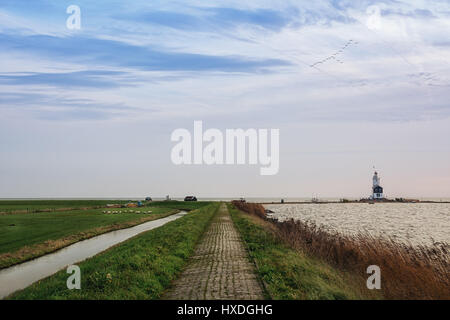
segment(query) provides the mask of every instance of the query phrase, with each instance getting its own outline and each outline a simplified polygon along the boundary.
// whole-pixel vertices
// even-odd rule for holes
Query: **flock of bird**
[[[320,61],[316,62],[309,66],[313,68],[321,64],[323,64],[331,60],[334,60],[339,63],[341,64],[345,63],[342,60],[338,59],[338,56],[342,54],[347,48],[353,45],[357,45],[359,43],[358,42],[351,39],[338,51],[324,59]]]

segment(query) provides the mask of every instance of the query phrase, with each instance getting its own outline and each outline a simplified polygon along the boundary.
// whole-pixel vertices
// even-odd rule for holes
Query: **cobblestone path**
[[[200,300],[205,299],[218,300],[222,299],[235,300],[251,300],[264,299],[263,290],[255,274],[254,266],[250,261],[241,238],[232,221],[226,205],[223,203],[211,224],[198,245],[185,270],[174,283],[172,287],[163,298],[168,299],[183,299]]]

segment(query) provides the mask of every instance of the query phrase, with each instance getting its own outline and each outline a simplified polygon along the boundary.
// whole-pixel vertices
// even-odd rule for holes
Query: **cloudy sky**
[[[369,195],[373,165],[380,171],[386,194],[391,197],[450,197],[450,0],[364,1],[335,0],[327,1],[110,1],[50,1],[0,0],[0,198],[21,197],[88,197],[183,196],[190,193],[202,197],[361,197]],[[193,120],[202,120],[205,128],[280,128],[280,170],[276,176],[259,176],[259,166],[176,166],[171,161],[171,133],[178,128],[193,130]],[[81,10],[81,30],[68,30],[66,8],[77,4]]]

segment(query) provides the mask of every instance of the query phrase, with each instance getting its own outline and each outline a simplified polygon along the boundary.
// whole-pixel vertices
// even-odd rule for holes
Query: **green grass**
[[[107,232],[132,226],[144,222],[161,218],[180,210],[192,210],[206,206],[210,202],[198,202],[166,201],[145,203],[145,207],[124,209],[97,209],[58,211],[64,208],[74,208],[104,206],[108,203],[125,203],[129,201],[95,200],[17,200],[12,201],[0,201],[2,206],[17,213],[5,213],[0,214],[0,269],[49,253],[78,241],[85,239]],[[103,211],[123,211],[127,210],[142,211],[152,211],[151,214],[124,213],[118,214],[104,214]],[[18,209],[28,208],[28,213],[18,213]],[[57,211],[43,212],[35,212],[49,209]]]
[[[107,205],[105,204],[113,203],[124,204],[130,201],[122,200],[0,200],[0,212],[4,212],[27,211],[34,212],[42,210],[56,210],[64,208],[72,208],[74,209],[85,208],[102,207]]]
[[[67,290],[66,283],[68,275],[64,270],[46,279],[40,281],[10,297],[14,299],[158,299],[180,273],[188,258],[193,254],[195,246],[209,223],[219,207],[219,203],[212,203],[161,227],[137,236],[94,257],[78,264],[81,270],[81,290]]]
[[[160,207],[173,208],[186,211],[195,210],[211,204],[211,202],[200,201],[196,202],[173,201],[172,201],[159,201],[155,202],[151,202],[144,204],[147,206],[156,207]]]
[[[72,234],[100,227],[107,225],[118,224],[125,222],[139,220],[145,217],[165,213],[172,210],[165,208],[144,209],[152,211],[152,214],[120,213],[122,214],[103,214],[104,209],[82,210],[78,210],[62,212],[24,214],[18,214],[4,215],[0,216],[0,253],[10,252],[18,249],[26,245],[30,245],[43,242],[49,240],[56,240]],[[117,211],[122,209],[113,209]]]
[[[138,201],[124,200],[0,200],[0,213],[27,212],[54,211],[65,209],[95,208],[104,207],[108,204],[125,204],[129,202],[136,202]],[[183,210],[193,210],[209,204],[209,202],[195,202],[173,201],[162,201],[148,202],[142,201],[145,206],[160,207],[168,207]]]
[[[248,247],[250,256],[258,264],[257,273],[266,285],[266,290],[273,299],[290,300],[332,300],[377,298],[373,296],[364,296],[358,283],[351,276],[340,271],[319,260],[309,257],[302,253],[289,247],[270,232],[267,223],[261,219],[241,212],[229,205],[229,209],[233,220]]]
[[[7,267],[42,255],[73,243],[77,241],[110,231],[128,227],[144,222],[160,218],[176,212],[177,210],[171,208],[155,207],[156,208],[134,209],[136,211],[152,211],[152,213],[146,214],[129,213],[111,214],[103,214],[104,209],[77,210],[60,212],[19,214],[10,214],[0,215],[0,268]],[[124,209],[111,209],[119,211]]]

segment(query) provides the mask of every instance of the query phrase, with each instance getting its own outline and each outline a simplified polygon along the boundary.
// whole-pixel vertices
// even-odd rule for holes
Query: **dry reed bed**
[[[264,207],[259,204],[234,201],[233,205],[240,210],[259,217],[271,223],[276,236],[292,247],[314,257],[321,259],[342,270],[350,272],[360,278],[363,291],[365,288],[365,280],[369,276],[366,272],[367,266],[376,265],[381,268],[381,280],[383,296],[387,299],[450,299],[450,248],[448,244],[437,243],[430,247],[409,245],[396,242],[391,239],[387,239],[366,234],[361,234],[354,236],[349,236],[326,231],[314,224],[293,220],[281,222],[267,217]]]

